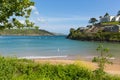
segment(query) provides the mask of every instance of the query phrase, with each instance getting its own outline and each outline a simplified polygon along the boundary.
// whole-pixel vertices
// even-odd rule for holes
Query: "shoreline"
[[[91,62],[91,61],[77,60],[69,60],[55,59],[33,59],[33,61],[37,63],[44,64],[48,63],[53,65],[57,65],[62,64],[63,65],[76,64],[80,64],[80,66],[85,67],[89,69],[94,70],[98,68],[96,63]],[[120,75],[120,64],[114,64],[110,65],[106,65],[105,69],[105,73],[106,72],[113,75]]]
[[[48,63],[54,65],[68,65],[73,64],[83,67],[85,67],[93,71],[98,68],[97,64],[92,62],[92,56],[87,57],[79,56],[47,56],[49,57],[43,56],[35,56],[37,57],[33,56],[28,56],[30,57],[15,57],[18,59],[26,59],[31,60],[36,63],[41,64],[47,64]],[[112,59],[110,60],[114,63],[111,65],[109,64],[105,65],[105,72],[106,72],[113,75],[120,75],[120,59]]]
[[[93,71],[94,70],[98,68],[97,64],[92,62],[92,60],[94,56],[87,56],[73,55],[66,55],[62,56],[58,55],[60,56],[31,56],[19,57],[16,58],[20,59],[25,59],[32,60],[34,62],[40,64],[38,63],[42,64],[40,63],[44,64],[49,63],[53,65],[60,65],[58,64],[62,65],[60,64],[64,65],[75,64],[80,64],[80,66],[85,67],[86,67],[91,70]],[[120,75],[120,59],[118,58],[114,58],[114,57],[109,60],[114,63],[111,65],[106,65],[105,70],[107,73],[114,75]]]
[[[78,60],[91,62],[92,60],[95,56],[87,56],[73,55],[65,55],[59,56],[60,55],[56,56],[28,56],[22,57],[18,57],[18,59],[24,59],[37,60],[37,59],[40,60],[47,60],[49,59],[52,60],[50,59],[55,60],[70,60],[74,61]],[[120,66],[120,59],[118,58],[113,57],[109,59],[111,60],[110,61],[114,63],[115,64],[119,64]]]

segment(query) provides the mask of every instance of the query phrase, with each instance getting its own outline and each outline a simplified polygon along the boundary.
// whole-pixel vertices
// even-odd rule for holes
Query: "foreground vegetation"
[[[34,29],[4,29],[6,30],[1,30],[0,33],[0,35],[29,35],[33,36],[42,35],[54,35],[54,34],[44,30]]]
[[[29,7],[34,6],[35,3],[33,1],[29,0],[0,0],[0,24],[1,22],[0,26],[0,30],[7,29],[15,28],[19,28],[20,30],[20,28],[29,27],[35,27],[34,23],[32,22],[30,22],[29,18],[32,10],[33,9]],[[18,18],[18,17],[22,19],[22,21],[23,19],[25,23],[20,22]]]
[[[81,67],[77,65],[72,64],[70,65],[60,65],[44,64],[39,64],[32,62],[34,61],[24,59],[20,59],[7,57],[8,58],[2,57],[0,57],[0,80],[99,80],[99,76],[90,70],[84,67]],[[112,76],[112,75],[105,74],[104,76],[103,74],[102,80],[120,80],[120,77],[116,76]]]

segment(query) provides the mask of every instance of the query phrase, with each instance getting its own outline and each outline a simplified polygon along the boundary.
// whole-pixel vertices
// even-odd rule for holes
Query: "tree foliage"
[[[2,27],[2,29],[9,28],[9,29],[13,26],[17,26],[15,25],[17,24],[12,24],[12,22],[10,22],[10,18],[11,16],[14,22],[14,20],[18,22],[15,23],[19,23],[17,25],[19,25],[23,27],[23,25],[21,25],[21,23],[15,18],[16,16],[20,17],[29,18],[30,14],[32,10],[30,7],[30,6],[34,6],[34,2],[33,2],[30,0],[0,0],[0,28],[1,26],[0,30]]]
[[[92,23],[94,25],[98,20],[95,18],[90,18],[89,23]]]
[[[109,16],[109,13],[107,13],[103,16],[105,17]]]
[[[28,27],[34,27],[34,23],[29,21],[27,18],[25,21],[25,26]]]

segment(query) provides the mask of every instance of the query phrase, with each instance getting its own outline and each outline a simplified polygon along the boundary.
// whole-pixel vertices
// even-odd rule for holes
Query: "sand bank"
[[[61,64],[65,65],[72,64],[81,64],[79,65],[84,66],[93,70],[97,69],[97,67],[98,69],[97,64],[87,60],[66,60],[62,59],[50,58],[52,59],[48,58],[50,59],[34,59],[35,62],[45,64],[46,63],[55,64],[53,65]],[[106,65],[105,70],[107,72],[111,74],[116,74],[120,75],[120,64],[116,64],[116,62],[114,65],[114,63],[111,65]]]

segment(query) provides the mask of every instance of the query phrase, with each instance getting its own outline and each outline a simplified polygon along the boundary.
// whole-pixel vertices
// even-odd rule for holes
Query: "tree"
[[[30,6],[34,6],[34,2],[33,2],[30,0],[0,0],[0,29],[6,28],[5,25],[8,24],[11,26],[13,24],[9,24],[9,20],[11,16],[14,20],[15,18],[16,16],[21,17],[28,18],[30,15],[32,8],[31,10]],[[13,17],[14,15],[15,17]]]
[[[35,26],[35,29],[38,30],[39,30],[39,26]]]
[[[6,23],[5,26],[5,28],[12,29],[10,28],[14,28],[13,27],[12,23]]]
[[[92,23],[94,25],[98,20],[95,18],[90,18],[89,23]]]
[[[99,16],[99,18],[102,18],[102,16]]]
[[[109,13],[107,13],[103,16],[105,17],[109,16]]]
[[[120,16],[120,9],[117,14],[117,16]]]
[[[13,23],[14,27],[18,28],[19,29],[24,27],[24,23],[23,25],[19,20],[15,19],[13,19]]]
[[[74,33],[75,29],[73,28],[71,28],[70,31],[70,33]]]
[[[25,26],[29,28],[32,27],[34,27],[34,23],[29,21],[27,18],[25,21]]]

